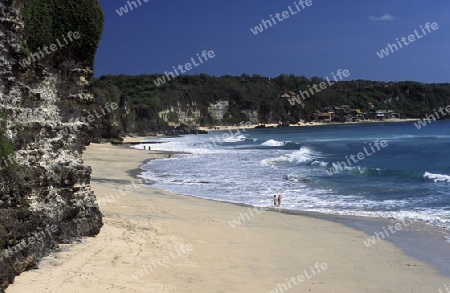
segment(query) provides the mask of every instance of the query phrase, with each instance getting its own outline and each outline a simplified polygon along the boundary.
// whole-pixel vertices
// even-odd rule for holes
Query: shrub
[[[0,111],[0,167],[5,167],[4,159],[6,161],[9,155],[14,154],[14,146],[12,142],[6,137],[5,132],[5,125],[6,117],[4,113]],[[17,168],[17,164],[15,160],[14,159],[12,163],[8,162],[8,168],[5,168],[2,170],[6,170],[11,171],[16,169]]]
[[[33,52],[38,52],[42,47],[57,43],[57,38],[62,43],[65,36],[71,31],[80,33],[81,38],[70,43],[52,54],[51,60],[57,64],[69,58],[88,66],[93,66],[94,62],[94,57],[102,34],[104,16],[100,6],[97,0],[24,0],[25,24],[25,44],[22,46]]]

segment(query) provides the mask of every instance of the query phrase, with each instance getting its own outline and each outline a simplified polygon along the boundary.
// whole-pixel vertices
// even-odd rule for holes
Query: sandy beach
[[[104,144],[91,144],[83,156],[86,164],[93,167],[92,186],[104,216],[104,225],[99,236],[81,239],[81,243],[62,245],[59,250],[42,260],[38,269],[25,272],[7,289],[7,293],[26,292],[96,292],[288,292],[346,293],[415,292],[437,292],[450,284],[449,279],[441,276],[431,267],[406,255],[392,244],[384,240],[368,248],[363,243],[368,235],[340,224],[305,216],[284,214],[275,210],[267,211],[173,194],[144,186],[133,176],[137,167],[146,159],[167,157],[167,154]],[[232,219],[241,218],[240,225]]]

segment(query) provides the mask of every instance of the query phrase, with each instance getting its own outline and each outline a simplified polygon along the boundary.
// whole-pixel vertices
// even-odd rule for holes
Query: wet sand
[[[92,185],[98,200],[110,198],[110,202],[104,201],[101,207],[105,224],[98,236],[82,239],[83,243],[61,246],[60,250],[42,261],[39,269],[23,273],[7,291],[8,293],[23,292],[194,292],[313,292],[325,293],[435,292],[449,284],[449,279],[439,275],[433,267],[407,255],[387,240],[368,247],[363,243],[370,235],[335,222],[310,216],[282,213],[277,210],[265,211],[253,208],[183,196],[143,186],[129,174],[146,159],[164,157],[168,154],[107,145],[91,144],[83,156],[85,162],[93,168]]]

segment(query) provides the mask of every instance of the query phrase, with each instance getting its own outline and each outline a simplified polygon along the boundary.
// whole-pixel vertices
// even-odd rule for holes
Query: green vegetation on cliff
[[[348,105],[353,109],[358,109],[368,113],[377,109],[391,110],[400,114],[402,118],[419,118],[439,108],[450,104],[450,84],[426,84],[408,81],[402,82],[382,82],[362,80],[339,82],[304,100],[305,108],[297,104],[293,106],[285,99],[280,98],[284,93],[306,91],[315,84],[319,84],[323,79],[315,77],[310,79],[291,75],[281,75],[275,78],[268,78],[257,75],[227,76],[215,77],[202,74],[189,76],[179,76],[158,88],[153,81],[161,75],[120,76],[103,76],[94,82],[96,87],[102,88],[105,93],[108,87],[116,87],[117,96],[125,96],[131,111],[135,116],[134,124],[139,124],[143,120],[159,122],[158,112],[180,106],[183,111],[188,111],[187,105],[196,104],[195,108],[201,111],[201,124],[206,125],[215,122],[208,113],[208,107],[218,101],[229,101],[229,108],[224,117],[224,123],[235,124],[249,119],[242,111],[246,110],[257,111],[259,122],[264,123],[272,121],[288,121],[294,123],[302,119],[309,121],[311,114],[328,106],[335,106]],[[152,127],[156,124],[143,123],[143,127]],[[174,121],[176,115],[169,115]],[[374,104],[372,108],[369,103]]]
[[[58,50],[51,59],[58,63],[65,60],[73,60],[89,66],[93,66],[95,53],[96,52],[103,28],[103,13],[97,0],[22,0],[24,4],[25,30],[25,47],[31,52],[37,52],[39,49],[56,43],[58,39],[63,44],[63,38],[71,31],[80,33],[81,38],[70,43],[66,46]]]
[[[6,125],[6,119],[4,113],[0,112],[0,169],[0,173],[4,171],[5,172],[13,172],[17,169],[17,164],[15,160],[13,159],[7,163],[5,165],[5,161],[7,161],[10,156],[14,155],[14,151],[15,151],[13,143],[7,138],[5,133]]]

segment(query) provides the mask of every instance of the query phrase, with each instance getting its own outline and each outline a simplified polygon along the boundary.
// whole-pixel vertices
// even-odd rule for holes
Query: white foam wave
[[[437,174],[433,174],[428,172],[425,172],[423,176],[425,178],[432,180],[437,183],[438,182],[450,182],[450,176],[448,175]]]
[[[403,219],[417,219],[428,223],[450,228],[450,211],[443,208],[424,208],[420,199],[388,200],[368,200],[362,195],[346,195],[338,194],[335,188],[324,184],[320,178],[315,180],[318,166],[325,168],[332,165],[321,160],[328,160],[327,155],[314,151],[306,146],[297,151],[272,148],[247,150],[237,150],[228,144],[226,148],[222,148],[222,141],[210,135],[201,135],[172,138],[168,137],[159,139],[160,143],[144,142],[136,147],[143,149],[143,144],[151,145],[152,150],[166,150],[192,153],[188,155],[176,155],[168,159],[152,161],[152,165],[148,167],[148,173],[142,176],[155,182],[153,187],[165,189],[176,193],[223,201],[240,202],[261,206],[270,206],[273,194],[283,191],[283,207],[297,210],[312,211],[335,214]],[[430,180],[440,179],[445,182],[450,182],[450,175],[432,174],[427,172],[423,175]],[[278,176],[276,180],[266,180],[267,184],[259,184],[262,178],[268,178],[265,174],[272,177]],[[349,166],[350,170],[343,172],[362,172],[357,166]],[[257,140],[248,134],[247,141],[253,141]],[[238,154],[242,155],[237,160],[233,160]],[[259,140],[258,145],[269,138]],[[304,167],[304,165],[317,166],[313,168]],[[275,168],[278,166],[287,166],[288,168]],[[365,172],[372,171],[372,168],[367,168]],[[245,173],[251,177],[241,176]],[[265,166],[275,167],[272,170]],[[450,244],[450,238],[446,239]]]
[[[313,162],[319,155],[319,153],[315,152],[309,148],[307,147],[301,147],[301,149],[292,153],[284,155],[279,157],[267,159],[262,160],[261,163],[263,166],[273,166],[287,164],[307,164]]]
[[[205,154],[209,154],[222,153],[225,151],[221,149],[222,140],[219,141],[215,140],[209,136],[188,135],[183,137],[176,137],[174,138],[170,137],[159,139],[160,143],[155,143],[159,141],[155,140],[152,144],[144,142],[130,147],[138,149],[144,149],[144,144],[147,150],[149,149],[154,150],[189,153],[196,155]]]
[[[245,141],[246,137],[243,135],[232,135],[234,136],[226,137],[222,140],[225,142],[236,142]]]
[[[260,145],[265,146],[284,146],[287,142],[278,141],[276,140],[270,139]]]
[[[442,227],[448,229],[450,228],[450,220],[447,219],[445,212],[440,212],[433,209],[430,209],[422,211],[374,211],[352,210],[339,210],[328,208],[313,208],[309,209],[305,209],[305,211],[311,211],[329,214],[346,215],[377,218],[377,217],[384,218],[400,220],[418,221],[432,225]],[[447,241],[446,242],[450,243],[450,237],[446,237]]]
[[[346,171],[350,173],[360,174],[364,174],[366,170],[366,168],[365,167],[355,166],[346,166],[342,168],[342,166],[337,163],[332,163],[332,167],[339,172],[340,171]]]
[[[304,183],[311,183],[312,181],[312,179],[308,177],[301,176],[296,174],[288,174],[285,176],[286,180],[291,181],[299,182]]]
[[[152,148],[152,144],[147,144],[149,143],[142,142],[142,143],[131,146],[131,148],[133,148],[142,150],[146,149],[144,150],[150,150]]]
[[[324,161],[314,161],[310,164],[313,166],[328,167],[328,163]]]

